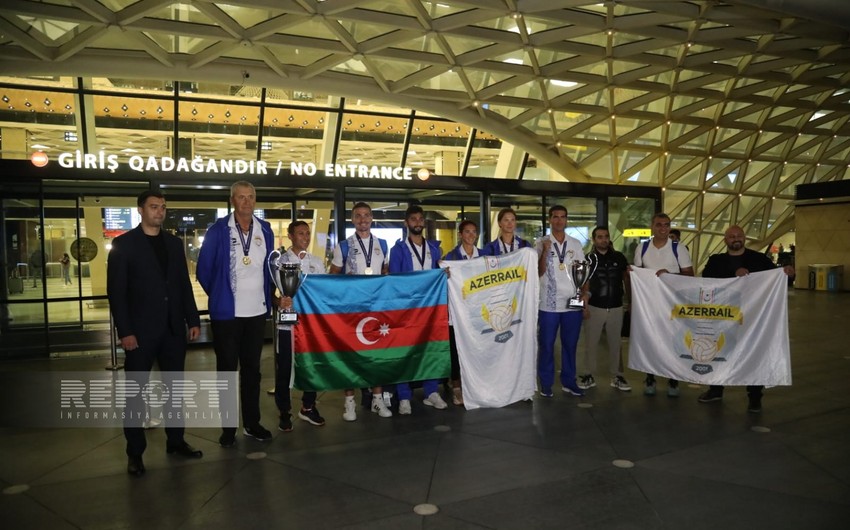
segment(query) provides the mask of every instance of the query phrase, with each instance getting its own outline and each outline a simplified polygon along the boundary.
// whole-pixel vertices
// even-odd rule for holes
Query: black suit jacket
[[[107,292],[118,336],[156,337],[167,333],[185,336],[186,327],[200,326],[200,322],[181,240],[173,235],[163,232],[168,259],[167,274],[163,274],[153,248],[139,225],[113,240],[108,259],[107,278]]]

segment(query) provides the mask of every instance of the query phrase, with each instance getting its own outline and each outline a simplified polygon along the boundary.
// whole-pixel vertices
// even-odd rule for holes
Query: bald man
[[[725,233],[724,240],[728,250],[724,253],[711,255],[703,272],[703,277],[720,278],[730,278],[738,276],[745,276],[752,272],[757,272],[775,269],[774,263],[762,253],[745,248],[746,237],[742,228],[738,226],[731,226]],[[764,386],[746,386],[749,399],[748,412],[757,413],[761,411],[761,399]],[[708,390],[699,396],[698,401],[702,403],[708,403],[722,400],[724,386],[712,385]],[[783,267],[784,272],[789,276],[794,276],[795,270],[791,265]]]

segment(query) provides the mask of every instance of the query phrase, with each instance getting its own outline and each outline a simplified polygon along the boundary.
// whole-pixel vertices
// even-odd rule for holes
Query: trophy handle
[[[589,273],[584,283],[588,283],[595,273],[599,265],[599,260],[595,254],[591,253],[587,258],[588,262],[591,262],[592,268]]]
[[[275,249],[267,256],[267,265],[270,275],[272,281],[277,288],[279,293],[283,295],[283,288],[281,282],[279,273],[280,267],[279,261],[282,255],[279,250]]]

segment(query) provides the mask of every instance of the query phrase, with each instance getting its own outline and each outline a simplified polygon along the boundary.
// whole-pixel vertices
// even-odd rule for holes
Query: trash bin
[[[843,265],[833,264],[811,264],[809,267],[809,289],[835,292],[840,291],[843,285]]]

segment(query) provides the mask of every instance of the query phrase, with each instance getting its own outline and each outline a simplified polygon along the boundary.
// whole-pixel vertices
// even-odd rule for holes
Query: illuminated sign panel
[[[238,175],[280,175],[284,170],[284,161],[270,162],[260,160],[220,159],[196,157],[192,159],[133,155],[129,158],[127,164],[131,170],[140,172],[149,171],[161,172],[233,174]],[[333,164],[317,165],[311,162],[289,162],[289,173],[294,176],[315,176],[320,174],[326,178],[351,178],[377,180],[413,180],[413,169],[408,167],[378,166],[347,164]],[[80,151],[59,153],[57,163],[63,168],[88,169],[96,169],[114,171],[120,167],[118,155],[106,153],[102,151],[97,154],[85,154]],[[424,174],[420,171],[417,175],[423,181],[430,177],[429,171]],[[46,154],[37,161],[43,165],[47,165]],[[39,166],[33,158],[34,165]]]
[[[631,229],[627,229],[623,231],[624,237],[651,237],[651,229],[645,228],[637,229],[633,228]]]

